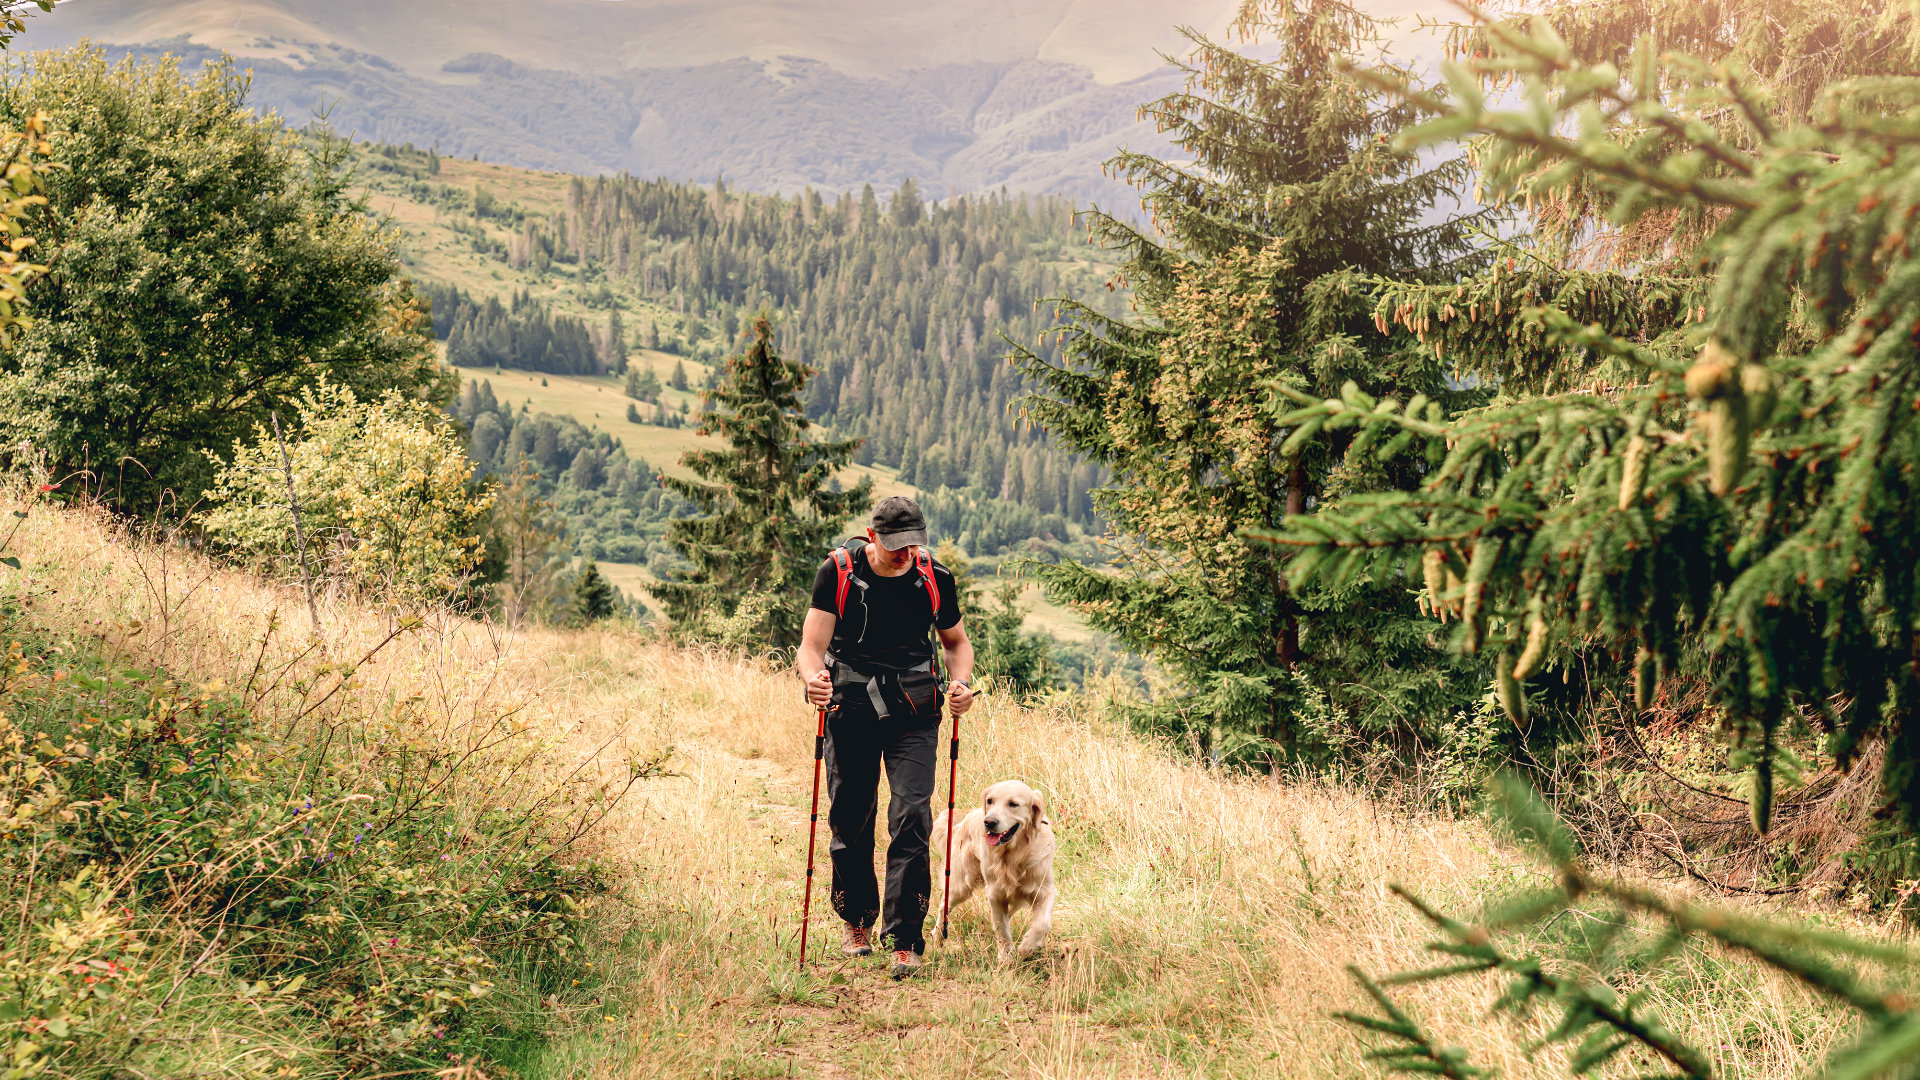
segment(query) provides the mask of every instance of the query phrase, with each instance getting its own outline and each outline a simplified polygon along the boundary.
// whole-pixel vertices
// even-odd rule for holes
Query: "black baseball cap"
[[[892,496],[882,500],[874,507],[871,518],[871,527],[885,550],[894,551],[913,545],[925,546],[929,543],[925,519],[916,501],[904,496]]]

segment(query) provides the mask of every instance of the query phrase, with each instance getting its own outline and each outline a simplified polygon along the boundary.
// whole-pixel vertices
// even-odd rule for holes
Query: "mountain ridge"
[[[412,73],[429,76],[449,59],[475,52],[493,52],[532,67],[602,74],[637,68],[705,65],[741,57],[764,60],[787,54],[808,57],[855,76],[890,75],[951,62],[1037,60],[1082,66],[1103,83],[1123,82],[1159,68],[1158,50],[1181,46],[1176,26],[1187,23],[1211,32],[1223,30],[1239,0],[972,0],[534,0],[121,0],[68,0],[49,15],[36,18],[34,31],[68,45],[82,37],[125,44],[188,37],[193,43],[245,57],[273,52],[259,42],[274,39],[333,43],[391,57]]]
[[[444,83],[417,76],[386,57],[331,45],[311,46],[300,66],[273,59],[246,61],[254,107],[279,114],[296,127],[323,111],[336,131],[376,141],[436,148],[443,154],[555,171],[656,176],[707,183],[722,177],[749,190],[794,194],[806,188],[857,192],[865,183],[889,189],[910,176],[933,198],[1000,188],[1062,194],[1078,201],[1125,209],[1133,193],[1100,173],[1100,164],[1130,138],[1162,139],[1135,119],[1139,104],[1177,88],[1179,75],[1169,70],[1114,85],[1100,84],[1086,69],[1039,60],[945,65],[888,78],[853,76],[811,58],[735,59],[708,64],[600,75],[529,67],[500,54],[473,53],[445,61],[443,74],[461,81]],[[188,67],[222,60],[222,52],[179,38],[113,50],[150,58],[172,56]]]
[[[299,126],[323,110],[341,133],[544,170],[728,182],[759,192],[891,190],[910,176],[933,198],[1004,188],[1063,196],[1129,217],[1139,216],[1137,193],[1102,173],[1102,164],[1122,147],[1179,159],[1184,154],[1139,117],[1139,106],[1182,87],[1182,75],[1162,56],[1186,51],[1179,27],[1222,35],[1241,0],[478,0],[64,0],[52,13],[34,17],[22,45],[33,50],[92,40],[114,54],[173,55],[189,66],[227,56],[252,73],[252,103]],[[1381,15],[1415,14],[1439,0],[1367,0]]]

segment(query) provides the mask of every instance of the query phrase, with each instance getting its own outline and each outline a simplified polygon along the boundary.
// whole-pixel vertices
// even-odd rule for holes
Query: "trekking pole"
[[[940,926],[941,941],[945,941],[949,930],[948,921],[950,911],[951,857],[953,835],[957,828],[955,817],[955,794],[959,745],[960,714],[953,711],[949,758],[950,767],[949,776],[948,820],[943,859],[943,893]]]
[[[827,709],[823,707],[818,710],[818,720],[815,745],[812,802],[810,817],[806,870],[804,883],[802,925],[800,936],[798,969],[804,973],[807,959],[807,941],[810,916],[811,888],[814,875],[820,783],[823,765]]]

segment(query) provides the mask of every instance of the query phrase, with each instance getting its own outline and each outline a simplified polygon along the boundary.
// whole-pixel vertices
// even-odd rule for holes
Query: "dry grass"
[[[419,693],[452,718],[516,707],[538,770],[524,781],[563,790],[670,745],[674,775],[641,784],[598,826],[590,847],[620,874],[619,897],[605,905],[597,969],[605,973],[600,1007],[581,1010],[542,1056],[509,1065],[521,1075],[1170,1077],[1367,1076],[1359,1044],[1328,1012],[1360,1003],[1342,967],[1352,961],[1378,973],[1423,963],[1424,925],[1384,887],[1399,880],[1455,911],[1514,889],[1535,871],[1476,824],[1397,813],[1341,788],[1216,775],[1103,725],[1096,707],[1034,711],[989,698],[965,722],[961,798],[999,777],[1022,777],[1044,791],[1061,845],[1056,936],[1042,959],[1010,969],[993,965],[991,933],[977,907],[958,918],[958,939],[913,983],[890,984],[878,962],[820,958],[810,978],[792,973],[813,723],[787,675],[728,655],[676,650],[621,630],[513,632],[444,618],[390,646],[342,691],[372,706]],[[305,631],[300,599],[176,551],[162,561],[80,515],[36,509],[13,547],[54,594],[35,618],[206,677],[245,679],[271,612]],[[1799,1074],[1841,1034],[1842,1016],[1797,986],[1739,959],[1699,952],[1653,989],[1669,1024],[1707,1049],[1724,1075],[1770,1079]],[[1493,985],[1411,991],[1404,999],[1442,1037],[1512,1077],[1559,1075],[1564,1058],[1518,1053],[1513,1024],[1485,1017]],[[336,598],[322,609],[328,651],[350,658],[389,632],[384,615]],[[824,888],[816,898],[816,943],[837,939]]]

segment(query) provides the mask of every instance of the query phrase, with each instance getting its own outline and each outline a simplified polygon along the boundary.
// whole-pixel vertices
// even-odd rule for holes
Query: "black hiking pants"
[[[826,754],[828,776],[832,906],[843,921],[868,929],[884,914],[879,937],[894,949],[924,953],[924,925],[930,898],[929,838],[932,824],[940,714],[903,720],[877,718],[871,705],[861,700],[841,701],[838,694],[828,716]],[[884,912],[874,870],[874,854],[878,779],[884,763],[890,790]]]

